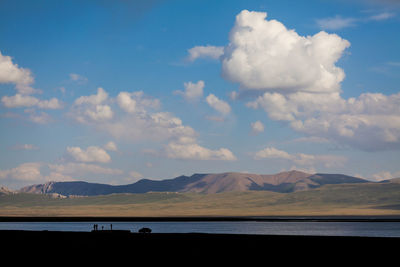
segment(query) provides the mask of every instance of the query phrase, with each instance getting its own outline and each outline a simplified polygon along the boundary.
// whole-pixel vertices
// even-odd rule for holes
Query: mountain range
[[[83,182],[84,181],[56,182],[51,182],[23,187],[19,192],[39,194],[57,194],[63,196],[88,196],[105,195],[121,193],[173,192],[190,192],[208,194],[228,192],[259,191],[270,191],[282,193],[288,193],[315,189],[327,184],[344,184],[369,183],[370,181],[355,177],[339,174],[327,174],[319,173],[313,174],[297,171],[289,171],[268,175],[232,172],[213,174],[194,174],[191,176],[180,176],[172,179],[160,180],[156,180],[142,179],[135,183],[124,185],[113,185]]]

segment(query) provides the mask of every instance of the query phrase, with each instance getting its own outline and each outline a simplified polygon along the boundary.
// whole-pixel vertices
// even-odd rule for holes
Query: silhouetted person
[[[110,224],[110,230],[112,230],[112,224]]]
[[[104,230],[104,226],[102,226],[102,230]]]

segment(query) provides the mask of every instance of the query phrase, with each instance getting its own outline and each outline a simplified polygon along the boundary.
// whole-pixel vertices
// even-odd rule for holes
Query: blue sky
[[[94,1],[5,1],[0,2],[0,184],[13,188],[46,181],[81,180],[100,183],[127,184],[142,178],[165,179],[184,174],[235,171],[257,173],[273,173],[294,169],[310,172],[344,173],[374,180],[381,180],[400,176],[400,95],[399,91],[400,71],[400,4],[396,1],[353,0],[273,1]]]

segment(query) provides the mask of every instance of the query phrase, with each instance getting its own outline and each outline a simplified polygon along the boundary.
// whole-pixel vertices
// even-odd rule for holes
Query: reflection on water
[[[283,222],[249,221],[231,222],[226,222],[14,222],[0,222],[0,230],[38,230],[61,231],[91,231],[94,224],[98,224],[98,229],[109,230],[112,224],[112,230],[129,230],[136,233],[140,228],[145,227],[151,228],[153,233],[216,233],[239,234],[254,234],[277,235],[314,235],[337,236],[359,236],[382,237],[400,237],[400,222]]]

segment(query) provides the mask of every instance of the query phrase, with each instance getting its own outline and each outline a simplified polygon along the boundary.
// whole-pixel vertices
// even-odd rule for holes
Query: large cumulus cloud
[[[294,31],[286,28],[281,22],[274,20],[266,20],[267,14],[263,12],[251,12],[244,9],[236,18],[236,22],[229,36],[230,41],[222,57],[222,74],[228,80],[239,83],[243,89],[268,90],[287,92],[297,91],[316,92],[336,92],[340,90],[340,83],[345,77],[344,71],[335,65],[345,49],[350,46],[349,42],[334,34],[329,34],[323,31],[311,36],[301,36]]]

